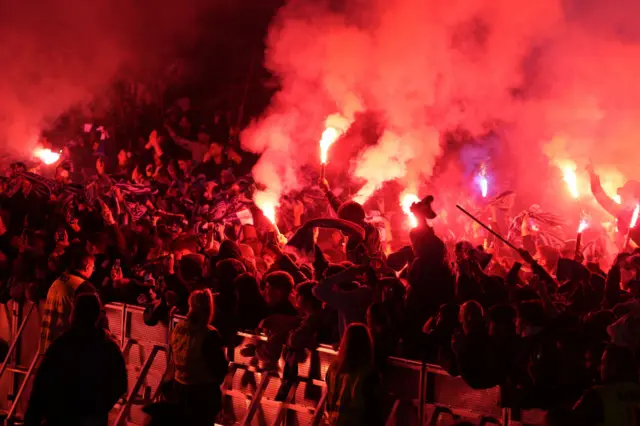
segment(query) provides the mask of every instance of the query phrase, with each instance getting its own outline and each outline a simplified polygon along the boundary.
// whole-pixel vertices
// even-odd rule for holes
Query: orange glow
[[[35,152],[35,156],[39,158],[44,164],[49,165],[56,163],[60,158],[60,154],[52,151],[49,149],[37,149]]]
[[[413,228],[417,227],[418,223],[417,219],[411,211],[411,206],[415,203],[419,202],[420,200],[418,196],[414,194],[410,193],[406,193],[402,195],[400,204],[404,213],[407,215],[410,227]]]
[[[627,180],[616,168],[606,167],[598,167],[597,172],[600,177],[602,187],[606,194],[610,196],[616,203],[621,204],[621,200],[619,195],[617,193],[617,189],[623,186],[626,180]]]
[[[363,152],[354,171],[355,177],[367,181],[364,185],[352,199],[358,203],[363,204],[373,195],[375,191],[382,187],[384,183],[405,177],[407,173],[407,164],[411,159],[415,158],[415,153],[412,149],[411,144],[403,141],[412,139],[408,137],[404,138],[391,131],[385,131],[381,137],[377,145],[369,148]]]

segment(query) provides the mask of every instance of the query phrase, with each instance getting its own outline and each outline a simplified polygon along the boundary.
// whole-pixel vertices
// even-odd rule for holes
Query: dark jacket
[[[57,425],[74,426],[90,419],[97,422],[107,419],[109,412],[118,400],[127,390],[127,374],[124,359],[117,343],[102,329],[87,327],[73,327],[54,342],[45,353],[35,378],[27,411],[25,415],[25,425],[39,425],[45,418],[48,425]]]

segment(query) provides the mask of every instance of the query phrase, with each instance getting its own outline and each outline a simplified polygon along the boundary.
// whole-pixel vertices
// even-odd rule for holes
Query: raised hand
[[[531,264],[536,263],[534,258],[533,257],[528,251],[524,249],[520,249],[519,252],[519,253],[523,260],[529,264]]]
[[[325,193],[328,192],[329,192],[330,188],[328,180],[324,178],[320,178],[318,181],[318,185]]]

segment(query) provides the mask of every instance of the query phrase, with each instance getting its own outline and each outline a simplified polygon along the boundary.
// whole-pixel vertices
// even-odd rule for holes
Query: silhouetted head
[[[633,352],[628,348],[611,344],[605,350],[602,356],[600,370],[602,383],[621,381],[630,382],[638,382],[638,369]]]
[[[195,291],[190,295],[188,303],[189,303],[189,310],[187,317],[191,324],[199,326],[207,326],[212,322],[214,314],[214,297],[209,289]]]
[[[101,303],[97,295],[93,294],[80,294],[75,300],[71,317],[71,323],[73,327],[92,328],[97,327],[101,312]]]
[[[347,201],[341,205],[338,211],[338,218],[349,221],[359,225],[364,223],[364,220],[366,216],[364,209],[359,203],[352,201]]]

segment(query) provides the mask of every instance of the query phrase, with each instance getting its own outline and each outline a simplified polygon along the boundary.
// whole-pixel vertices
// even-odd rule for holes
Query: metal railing
[[[313,426],[322,424],[327,392],[323,376],[336,353],[330,346],[321,346],[307,353],[306,360],[298,364],[298,374],[293,378],[282,375],[284,359],[279,360],[280,369],[262,369],[255,357],[244,355],[241,351],[249,345],[256,345],[267,340],[264,336],[241,332],[237,338],[242,341],[230,351],[229,371],[222,386],[223,402],[222,423],[247,425],[264,422],[275,426],[291,424],[290,418],[295,416],[294,424],[308,424]],[[512,425],[511,409],[499,407],[499,388],[484,390],[473,390],[460,378],[451,376],[439,366],[398,358],[391,357],[388,362],[389,370],[385,376],[386,425],[436,425],[440,416],[449,416],[458,419],[472,419],[483,424]],[[142,424],[142,406],[155,400],[159,393],[161,379],[169,363],[170,352],[169,348],[170,334],[173,328],[184,317],[172,316],[167,324],[150,327],[144,324],[142,307],[111,303],[106,308],[112,334],[120,344],[127,363],[129,374],[129,390],[116,408],[114,426]],[[22,319],[9,349],[9,354],[0,368],[0,374],[11,370],[11,356],[19,346],[19,339],[34,338],[24,333],[25,325],[36,308],[32,304]],[[33,357],[6,417],[11,418],[17,413],[17,401],[26,393],[28,380],[35,372],[40,356]],[[137,359],[132,352],[139,354]]]
[[[21,367],[19,362],[21,358],[28,358],[21,356],[19,349],[23,333],[36,308],[36,304],[31,302],[26,314],[22,311],[24,307],[16,302],[11,302],[14,306],[11,310],[11,318],[12,340],[5,358],[0,368],[0,380],[6,372],[13,374],[10,394],[7,396],[8,410],[4,410],[2,413],[5,417],[4,424],[9,425],[13,420],[19,403],[27,385],[35,372],[36,367],[40,360],[40,354],[37,349],[31,360],[28,368]],[[17,391],[15,391],[17,384],[20,383]],[[22,376],[22,381],[17,379]]]

